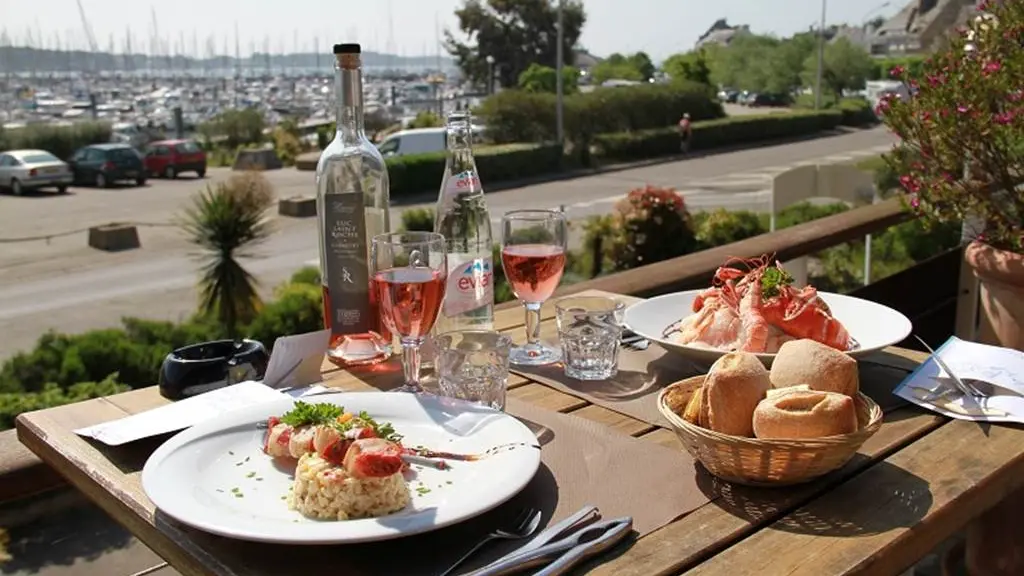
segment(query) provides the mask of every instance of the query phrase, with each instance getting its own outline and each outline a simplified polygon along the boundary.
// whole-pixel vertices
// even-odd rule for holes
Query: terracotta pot
[[[984,322],[991,328],[992,336],[981,340],[995,339],[989,343],[1024,351],[1024,255],[1000,250],[983,243],[974,241],[965,249],[965,260],[972,268],[976,276],[980,281],[980,297]]]

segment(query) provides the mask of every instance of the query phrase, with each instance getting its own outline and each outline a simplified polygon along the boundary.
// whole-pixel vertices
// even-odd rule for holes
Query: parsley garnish
[[[334,421],[343,414],[344,408],[330,404],[311,404],[300,401],[296,401],[293,409],[282,416],[280,421],[291,426],[296,427],[307,425],[321,425]]]
[[[767,298],[778,296],[783,286],[788,286],[794,282],[793,278],[789,273],[782,269],[777,267],[769,267],[764,270],[761,280],[762,297]]]

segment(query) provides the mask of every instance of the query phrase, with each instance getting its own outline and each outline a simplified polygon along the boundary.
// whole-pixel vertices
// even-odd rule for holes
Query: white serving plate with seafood
[[[877,303],[845,295],[818,291],[818,295],[828,305],[834,318],[842,323],[857,344],[846,352],[856,358],[898,343],[910,335],[912,328],[910,320],[898,311]],[[625,311],[625,323],[631,330],[671,351],[697,362],[711,364],[727,351],[696,345],[683,345],[664,333],[678,320],[692,314],[693,301],[703,290],[690,290],[656,297],[632,305]],[[755,354],[769,367],[775,354]]]
[[[296,467],[265,455],[263,449],[265,430],[258,425],[293,408],[295,400],[286,396],[277,401],[238,410],[193,427],[174,436],[151,455],[142,472],[142,488],[160,511],[183,523],[218,535],[252,541],[295,544],[336,544],[391,539],[430,531],[477,516],[505,502],[524,488],[540,466],[540,452],[535,435],[526,426],[506,413],[447,398],[399,393],[360,392],[322,395],[301,399],[310,403],[332,403],[352,412],[366,411],[379,422],[389,422],[403,437],[403,445],[461,454],[490,454],[476,461],[448,461],[447,471],[414,465],[404,474],[411,490],[411,501],[403,510],[377,518],[345,520],[313,520],[290,509],[286,501]]]

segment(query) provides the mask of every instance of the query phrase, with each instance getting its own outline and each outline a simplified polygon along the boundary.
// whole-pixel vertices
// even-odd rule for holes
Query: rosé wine
[[[374,276],[375,291],[380,309],[380,316],[389,329],[402,338],[420,338],[425,336],[431,331],[437,318],[444,295],[446,277],[437,270],[429,268],[401,267],[378,271]]]
[[[563,247],[543,244],[522,244],[505,246],[501,256],[505,275],[512,287],[514,293],[522,302],[535,303],[544,302],[551,296],[557,287],[563,274],[566,259]]]

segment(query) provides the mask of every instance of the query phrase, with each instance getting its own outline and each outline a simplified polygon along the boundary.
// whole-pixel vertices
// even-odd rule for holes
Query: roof
[[[20,150],[10,150],[2,153],[4,154],[8,154],[17,158],[22,159],[27,156],[41,154],[45,154],[56,157],[53,153],[44,150],[38,149],[24,149]]]
[[[161,145],[175,145],[184,143],[191,142],[191,140],[185,139],[167,139],[163,140],[155,141],[149,143],[150,146]]]
[[[100,143],[98,144],[92,144],[85,146],[85,148],[107,150],[126,149],[132,149],[131,145],[124,143]]]

